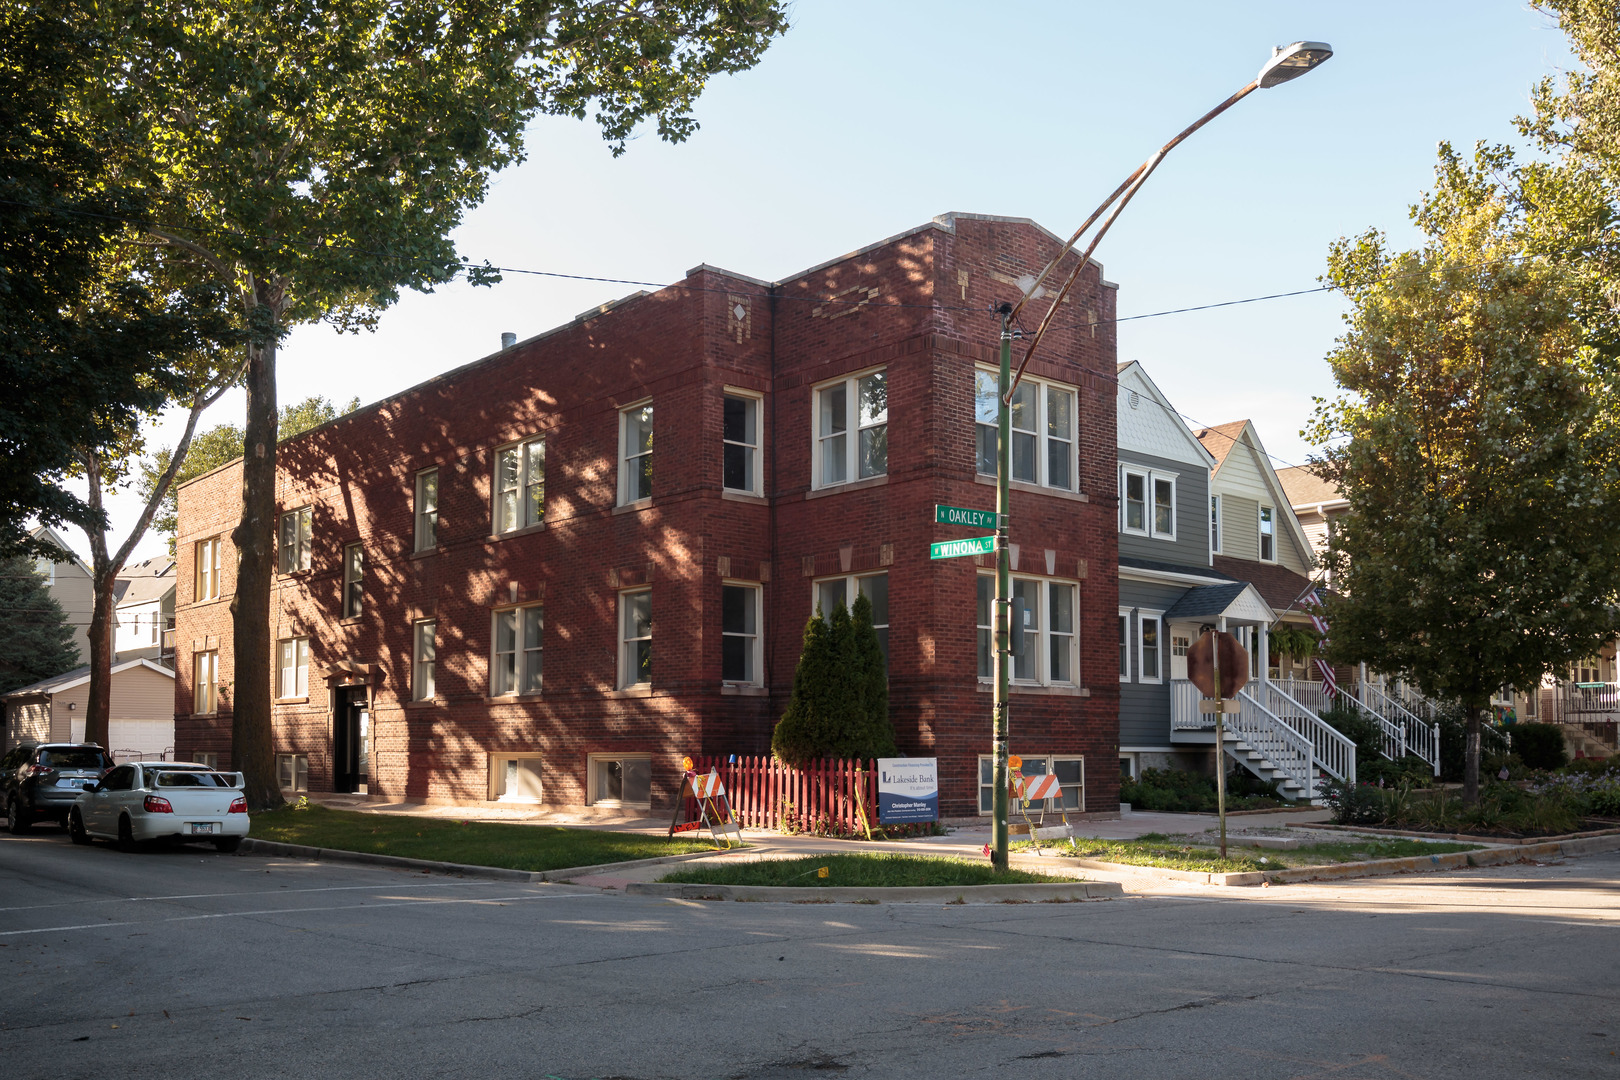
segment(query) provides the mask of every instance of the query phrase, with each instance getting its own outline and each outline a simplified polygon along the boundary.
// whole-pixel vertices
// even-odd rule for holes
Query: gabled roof
[[[118,590],[117,601],[119,605],[159,601],[174,590],[176,584],[175,559],[166,557],[149,559],[128,569],[117,581],[123,588]]]
[[[1318,475],[1310,465],[1289,467],[1277,470],[1278,478],[1288,496],[1291,505],[1297,508],[1344,502],[1343,495],[1334,483]]]
[[[1300,549],[1309,559],[1313,549],[1292,509],[1293,505],[1251,420],[1246,419],[1203,428],[1198,431],[1197,438],[1219,461],[1212,475],[1211,492],[1218,494],[1216,481],[1221,467],[1238,444],[1246,442],[1252,448],[1263,481],[1273,500],[1278,504],[1288,506],[1291,512],[1281,516]]]
[[[26,696],[53,695],[90,682],[90,667],[87,663],[61,674],[8,692],[0,697],[7,699]],[[172,679],[176,677],[174,671],[145,659],[133,659],[112,666],[111,674],[115,676],[124,671],[143,666]]]
[[[1214,467],[1217,472],[1242,436],[1244,429],[1249,426],[1250,421],[1242,420],[1200,429],[1195,432],[1196,437],[1216,462]]]
[[[1143,453],[1151,452],[1142,447],[1129,444],[1126,433],[1136,422],[1125,419],[1133,415],[1131,401],[1133,396],[1145,397],[1149,403],[1146,407],[1156,411],[1145,415],[1146,422],[1165,432],[1177,443],[1185,446],[1191,455],[1190,459],[1178,458],[1174,460],[1191,460],[1207,466],[1213,465],[1214,461],[1208,451],[1191,433],[1164,394],[1138,361],[1132,361],[1118,368],[1117,377],[1120,421],[1117,425],[1116,436],[1120,448]]]
[[[1279,613],[1301,610],[1302,597],[1311,587],[1310,579],[1278,564],[1236,559],[1232,557],[1217,554],[1213,556],[1213,567],[1235,578],[1253,583],[1267,604]]]
[[[1225,616],[1245,620],[1272,622],[1274,615],[1256,588],[1250,582],[1237,581],[1223,584],[1193,587],[1181,597],[1162,615],[1167,622],[1197,619],[1211,619]]]
[[[88,566],[82,561],[68,544],[53,530],[45,526],[38,526],[29,533],[34,539],[43,538],[69,554],[69,559],[56,561],[60,562],[69,562],[89,576],[91,572]]]

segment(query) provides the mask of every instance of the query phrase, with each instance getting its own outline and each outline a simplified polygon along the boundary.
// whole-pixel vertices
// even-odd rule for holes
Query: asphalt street
[[[26,838],[0,837],[0,1075],[10,1077],[437,1077],[680,1078],[1197,1077],[1201,1078],[1620,1077],[1620,853],[1539,866],[1246,890],[1178,885],[1107,902],[976,906],[723,903],[644,899],[572,885],[522,885],[190,849],[121,854],[101,845],[84,851],[45,826]]]

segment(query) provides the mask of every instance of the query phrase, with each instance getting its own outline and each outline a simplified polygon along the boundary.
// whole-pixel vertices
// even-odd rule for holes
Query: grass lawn
[[[665,875],[658,881],[670,883],[815,887],[853,886],[860,887],[963,886],[1073,881],[1069,878],[1015,870],[998,873],[987,861],[881,854],[849,853],[780,860],[767,860],[688,867]],[[817,876],[820,868],[828,869],[826,878]]]
[[[1407,839],[1361,840],[1306,845],[1292,850],[1261,850],[1229,844],[1227,860],[1221,859],[1212,833],[1208,843],[1190,843],[1184,839],[1151,833],[1133,840],[1107,840],[1095,838],[1076,838],[1074,851],[1065,843],[1050,841],[1042,843],[1045,851],[1108,862],[1199,872],[1229,873],[1284,869],[1477,850],[1481,845],[1461,843],[1438,843]],[[1014,850],[1033,850],[1027,841],[1011,845]]]
[[[471,822],[353,812],[311,805],[306,809],[287,808],[252,815],[250,835],[256,839],[334,849],[532,871],[540,871],[715,850],[712,844],[687,838],[671,838],[545,826]]]

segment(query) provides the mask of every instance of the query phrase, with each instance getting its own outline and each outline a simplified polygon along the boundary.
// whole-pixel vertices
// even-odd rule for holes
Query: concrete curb
[[[1123,896],[1123,886],[1114,882],[1077,881],[1070,883],[1047,883],[979,886],[883,887],[796,887],[647,883],[630,883],[625,888],[626,895],[633,895],[694,900],[717,900],[792,903],[906,903],[973,904],[1047,902],[1104,900]]]
[[[576,878],[620,870],[671,863],[692,861],[710,857],[713,853],[703,852],[540,871],[532,871],[425,860],[336,849],[327,849],[247,838],[239,849],[245,853],[286,856],[324,862],[342,862],[504,881],[531,882],[566,882]]]

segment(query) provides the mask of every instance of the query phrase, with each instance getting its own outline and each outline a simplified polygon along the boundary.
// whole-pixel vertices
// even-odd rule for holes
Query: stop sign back
[[[1210,631],[1200,636],[1190,647],[1186,656],[1188,677],[1205,697],[1215,697],[1215,649],[1219,647],[1221,697],[1232,698],[1249,682],[1249,658],[1247,652],[1231,633]]]

